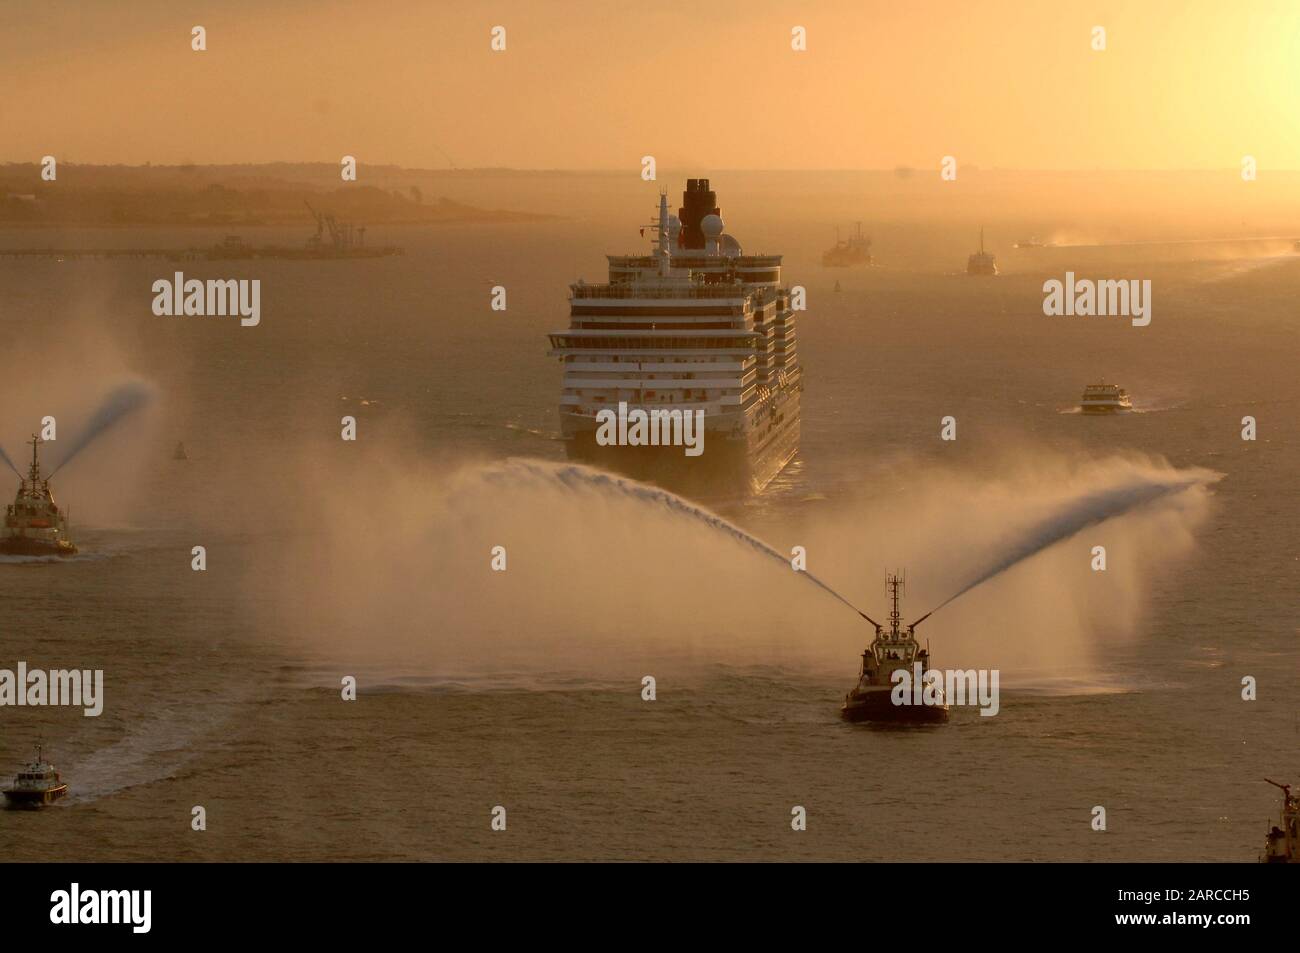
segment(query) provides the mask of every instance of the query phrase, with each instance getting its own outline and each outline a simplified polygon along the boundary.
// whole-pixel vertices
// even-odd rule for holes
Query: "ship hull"
[[[892,689],[883,687],[879,690],[864,692],[854,691],[849,694],[841,708],[841,717],[848,721],[899,724],[930,724],[947,722],[949,717],[948,705],[895,705],[892,700]]]
[[[67,795],[68,788],[66,783],[53,788],[42,790],[5,790],[4,794],[7,804],[12,807],[20,807],[37,808],[51,804]]]
[[[76,545],[55,543],[24,536],[9,536],[0,538],[0,555],[49,556],[69,557],[77,554],[78,550]]]
[[[688,495],[709,496],[761,493],[797,455],[800,441],[799,395],[795,393],[779,404],[775,413],[765,410],[759,414],[759,425],[749,427],[749,436],[737,437],[722,431],[706,430],[702,454],[688,457],[681,446],[636,446],[602,445],[596,441],[596,426],[590,418],[562,414],[566,451],[569,459]]]

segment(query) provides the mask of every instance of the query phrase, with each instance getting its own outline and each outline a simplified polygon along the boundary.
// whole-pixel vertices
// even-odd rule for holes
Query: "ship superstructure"
[[[68,556],[75,555],[78,550],[69,537],[67,514],[56,505],[51,492],[48,478],[42,478],[38,456],[38,447],[43,441],[34,433],[32,439],[32,460],[27,478],[21,479],[14,503],[7,505],[3,530],[0,534],[0,555],[47,555]]]
[[[564,371],[559,420],[570,458],[687,492],[761,491],[794,457],[799,447],[802,374],[797,355],[794,308],[790,291],[781,285],[781,256],[744,254],[739,242],[727,233],[709,179],[689,179],[677,217],[669,214],[667,194],[661,194],[657,219],[647,227],[657,238],[651,254],[610,255],[607,282],[571,284],[569,329],[550,333],[551,355],[560,358]],[[689,455],[673,441],[656,439],[648,446],[627,428],[628,439],[611,443],[601,423],[612,415],[633,416],[654,414],[666,436],[684,414],[702,415],[703,441],[698,455]]]

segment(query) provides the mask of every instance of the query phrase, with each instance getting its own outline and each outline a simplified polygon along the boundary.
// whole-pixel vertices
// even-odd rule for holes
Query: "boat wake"
[[[95,562],[112,558],[112,554],[99,552],[87,553],[82,552],[71,556],[45,555],[0,555],[0,565],[52,564],[86,562]]]
[[[247,715],[247,706],[230,701],[199,704],[184,701],[174,705],[160,705],[152,709],[149,716],[131,719],[132,730],[117,742],[98,749],[83,757],[70,760],[64,773],[65,779],[70,779],[69,803],[87,803],[115,795],[131,788],[173,778],[214,742],[219,743],[228,736],[228,726],[238,717]]]

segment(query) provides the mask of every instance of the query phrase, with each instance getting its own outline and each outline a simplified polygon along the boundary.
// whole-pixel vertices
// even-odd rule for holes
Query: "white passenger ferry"
[[[1132,411],[1131,398],[1124,389],[1116,385],[1103,382],[1087,386],[1081,399],[1080,410],[1086,414],[1108,414]]]

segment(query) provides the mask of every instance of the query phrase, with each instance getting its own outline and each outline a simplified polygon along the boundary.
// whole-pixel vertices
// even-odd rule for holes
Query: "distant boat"
[[[967,276],[996,276],[998,272],[995,256],[991,253],[986,251],[984,245],[984,231],[981,227],[980,238],[980,246],[979,251],[970,255],[968,259]]]
[[[48,477],[42,478],[38,457],[38,447],[43,441],[34,433],[31,442],[33,449],[32,461],[27,479],[20,478],[20,485],[13,504],[7,506],[3,526],[0,530],[0,553],[7,555],[45,556],[52,555],[66,558],[77,554],[78,549],[69,536],[67,510],[59,508],[53,498]]]
[[[823,254],[823,265],[827,267],[846,267],[872,264],[872,257],[870,253],[871,239],[862,235],[861,222],[856,222],[856,233],[845,240],[840,240],[838,227],[836,231],[836,243],[834,247]]]
[[[173,460],[187,460],[188,456],[182,442],[178,442],[175,448],[173,455]]]
[[[1087,386],[1081,398],[1080,410],[1085,414],[1109,414],[1132,411],[1131,398],[1124,389],[1116,385],[1103,382]]]
[[[48,805],[68,794],[68,785],[63,781],[54,766],[43,759],[41,746],[37,745],[35,760],[24,767],[16,776],[12,787],[4,790],[3,794],[10,805],[37,808]]]
[[[1046,247],[1044,243],[1040,241],[1035,237],[1031,237],[1023,239],[1015,243],[1014,247],[1018,249],[1029,248],[1039,248]]]
[[[837,279],[834,286],[834,292],[842,292],[842,288],[840,283]]]

